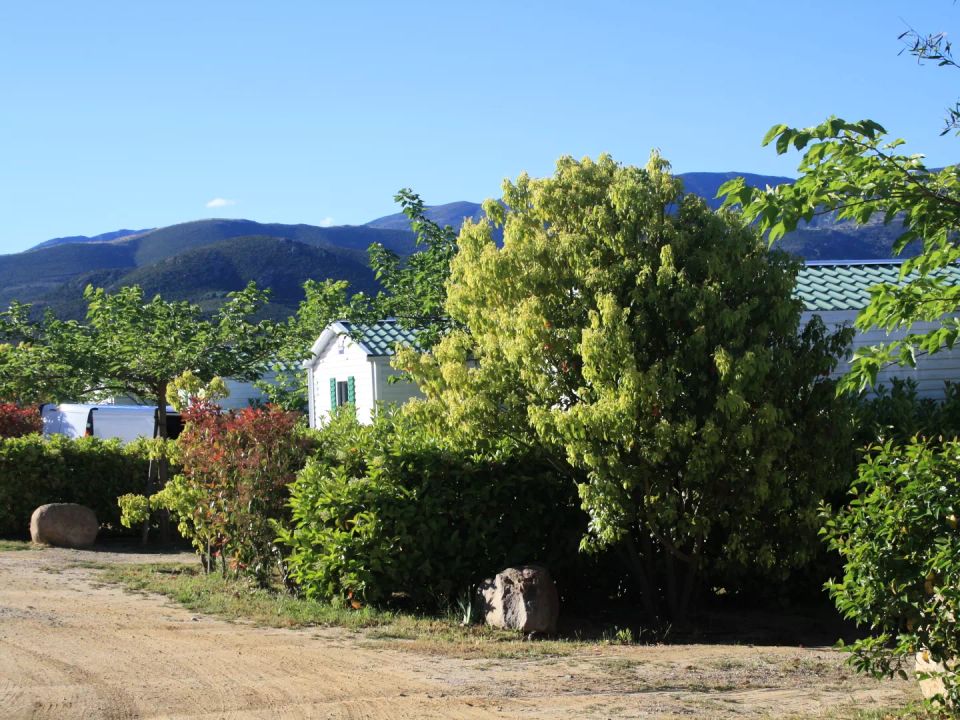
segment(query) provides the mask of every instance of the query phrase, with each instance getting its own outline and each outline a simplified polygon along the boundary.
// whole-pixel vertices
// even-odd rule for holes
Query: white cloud
[[[334,218],[328,216],[319,221],[318,225],[321,227],[330,227],[334,225]]]
[[[221,208],[235,205],[237,201],[218,197],[211,200],[206,203],[206,207],[214,209],[217,208]]]

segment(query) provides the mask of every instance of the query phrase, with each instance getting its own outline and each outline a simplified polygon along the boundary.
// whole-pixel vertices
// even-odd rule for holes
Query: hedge
[[[35,434],[21,437],[0,439],[0,536],[22,536],[28,533],[30,517],[34,509],[40,505],[53,502],[76,502],[92,508],[100,522],[114,528],[120,528],[117,497],[124,493],[143,492],[148,470],[144,445],[138,444],[125,448],[116,440],[103,440],[91,437],[72,440],[61,436],[45,437]]]
[[[35,406],[21,407],[14,403],[4,402],[0,404],[0,438],[20,437],[30,434],[42,432],[42,422],[39,408]]]
[[[586,529],[586,517],[579,508],[575,485],[558,478],[555,469],[534,452],[515,449],[484,453],[445,448],[413,419],[400,414],[380,413],[371,426],[361,426],[345,412],[318,434],[319,450],[290,487],[291,527],[281,528],[280,541],[289,548],[289,574],[308,597],[322,599],[340,598],[379,605],[401,604],[426,610],[444,609],[483,579],[511,565],[535,562],[546,564],[560,584],[584,560],[577,547]]]

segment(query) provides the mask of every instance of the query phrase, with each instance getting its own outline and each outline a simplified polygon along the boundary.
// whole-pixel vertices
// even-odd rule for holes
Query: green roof
[[[872,261],[820,262],[808,262],[798,273],[795,295],[804,303],[805,310],[815,312],[853,310],[862,310],[869,302],[870,288],[883,283],[900,284],[901,261]],[[952,267],[947,271],[956,283],[960,284],[960,267]]]
[[[901,261],[889,260],[872,260],[868,261],[812,261],[805,264],[798,273],[795,295],[803,302],[806,311],[817,312],[853,310],[859,311],[869,303],[870,288],[883,283],[899,284]],[[414,331],[404,328],[394,319],[386,319],[369,325],[357,324],[341,320],[338,324],[357,341],[369,356],[392,356],[397,344],[409,346],[422,351]],[[953,266],[948,271],[956,284],[960,284],[960,266]]]
[[[368,355],[377,357],[393,355],[397,344],[413,347],[418,350],[422,350],[417,341],[416,332],[403,327],[394,319],[387,319],[368,325],[351,323],[346,321],[337,323],[357,341]]]

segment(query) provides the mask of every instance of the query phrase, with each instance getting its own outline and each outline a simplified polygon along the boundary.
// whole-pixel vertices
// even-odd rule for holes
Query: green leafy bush
[[[279,564],[281,572],[286,572],[281,553],[275,545],[276,524],[287,516],[287,486],[304,464],[311,445],[311,439],[298,428],[298,415],[270,406],[223,413],[216,405],[200,401],[183,413],[187,423],[177,442],[181,472],[150,498],[133,495],[121,496],[117,502],[122,509],[125,524],[132,525],[142,521],[153,509],[167,509],[177,517],[181,534],[190,540],[201,555],[208,570],[212,569],[214,557],[220,557],[225,571],[228,560],[234,571],[250,574],[262,584],[267,584],[272,568]]]
[[[115,501],[118,495],[143,489],[147,478],[148,462],[143,446],[122,447],[118,440],[103,440],[96,438],[81,438],[73,440],[59,435],[47,439],[35,434],[21,437],[0,439],[0,535],[23,535],[28,531],[30,516],[37,506],[52,502],[76,502],[92,508],[100,522],[115,528],[119,527],[119,510]]]
[[[826,585],[842,614],[870,630],[870,636],[849,646],[854,664],[860,670],[878,676],[905,674],[904,666],[912,663],[914,653],[926,651],[932,659],[953,668],[952,661],[960,656],[960,634],[956,620],[960,617],[960,532],[957,525],[960,512],[960,441],[949,441],[938,445],[917,441],[898,447],[891,441],[874,448],[860,468],[849,505],[827,518],[823,532],[831,549],[838,551],[845,562],[843,579]],[[954,707],[960,700],[960,679],[952,669],[943,678]]]
[[[575,485],[558,480],[553,469],[534,453],[504,447],[477,452],[451,450],[409,415],[390,411],[379,414],[371,426],[362,426],[344,412],[319,433],[320,450],[291,486],[292,526],[279,537],[290,549],[289,564],[291,576],[311,598],[346,598],[356,603],[404,603],[425,609],[444,607],[470,586],[508,565],[534,561],[546,563],[556,575],[577,558],[577,545],[585,529],[586,517],[579,511]]]
[[[912,379],[902,379],[894,378],[889,388],[882,385],[877,387],[873,395],[861,398],[857,411],[859,445],[873,444],[880,439],[905,443],[915,436],[933,440],[940,438],[951,439],[960,436],[960,383],[946,381],[942,398],[923,398],[919,396],[917,383]]]
[[[2,402],[0,406],[0,438],[19,437],[30,434],[42,432],[42,423],[39,408],[35,406],[22,407],[13,402]]]

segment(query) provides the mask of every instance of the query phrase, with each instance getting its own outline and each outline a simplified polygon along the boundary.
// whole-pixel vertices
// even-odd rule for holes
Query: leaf
[[[774,138],[780,136],[784,131],[788,130],[788,126],[784,124],[778,124],[773,126],[768,130],[761,143],[762,147],[768,145]]]

